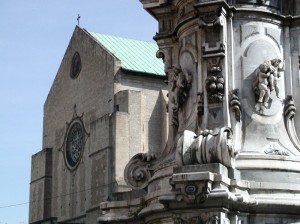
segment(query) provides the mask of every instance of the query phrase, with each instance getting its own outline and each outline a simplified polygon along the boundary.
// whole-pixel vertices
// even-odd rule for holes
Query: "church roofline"
[[[114,56],[121,62],[121,68],[128,71],[137,72],[145,75],[150,74],[156,76],[165,76],[164,69],[164,65],[161,59],[156,58],[156,53],[159,49],[156,43],[149,42],[115,36],[86,31],[95,41],[103,47]]]

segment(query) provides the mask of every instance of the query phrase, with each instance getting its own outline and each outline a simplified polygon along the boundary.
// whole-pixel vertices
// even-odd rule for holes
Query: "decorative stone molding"
[[[215,215],[209,216],[207,215],[209,214],[202,214],[197,216],[190,214],[191,215],[187,215],[187,217],[178,216],[174,215],[173,219],[175,224],[219,224],[221,220],[219,216]],[[206,217],[208,216],[208,218]]]
[[[203,29],[204,33],[203,52],[203,57],[212,54],[220,53],[224,53],[226,49],[226,39],[224,35],[226,31],[224,30],[226,26],[226,9],[225,11],[223,7],[216,7],[209,9],[212,11],[209,11],[201,12],[199,18],[199,25],[200,29]],[[200,7],[197,9],[201,11]]]
[[[239,91],[238,89],[235,89],[230,92],[230,104],[235,115],[236,120],[240,122],[241,118],[241,106],[238,95]]]
[[[183,19],[188,16],[190,16],[194,14],[194,10],[193,6],[194,2],[193,0],[182,0],[184,1],[179,1],[177,4],[177,19],[179,20]]]
[[[165,62],[165,54],[163,50],[158,50],[156,53],[156,57],[159,58],[160,58],[164,61],[162,62]]]
[[[265,148],[263,150],[265,154],[272,155],[276,155],[289,156],[294,154],[290,152],[288,148],[287,148],[281,143],[279,139],[277,139],[267,138],[267,139],[269,142]]]
[[[213,163],[218,162],[228,167],[234,167],[234,160],[237,154],[237,151],[235,151],[232,141],[232,136],[233,134],[230,128],[224,127],[226,128],[217,129],[213,131],[211,130],[207,130],[201,131],[198,136],[191,131],[186,130],[183,134],[178,141],[177,146],[177,156],[176,160],[182,165],[201,164]]]
[[[146,187],[147,187],[149,179],[150,179],[151,175],[149,167],[150,165],[150,161],[154,159],[154,156],[149,156],[149,154],[139,153],[132,157],[128,164],[126,166],[124,172],[124,178],[127,185],[134,189],[142,189]]]
[[[221,12],[222,8],[218,9],[218,10],[202,14],[199,18],[200,18],[199,25],[200,27],[204,27],[209,28],[219,26],[223,26],[225,22],[223,17],[221,16]]]
[[[296,110],[295,103],[294,105],[294,100],[292,95],[288,95],[285,100],[284,113],[285,124],[287,132],[294,146],[300,151],[300,142],[295,129],[294,122],[294,117]]]
[[[289,152],[281,150],[274,148],[269,148],[264,151],[266,154],[273,155],[277,155],[290,156]]]
[[[172,175],[171,183],[176,191],[173,192],[181,192],[176,195],[172,197],[169,196],[169,201],[165,200],[164,204],[181,202],[183,203],[192,204],[217,203],[221,201],[224,203],[236,203],[242,205],[253,205],[257,204],[256,199],[248,195],[249,181],[238,181],[230,179],[221,174],[219,174],[208,172],[190,172],[188,173],[176,173]],[[192,185],[194,190],[192,193],[186,191],[187,188],[191,188]]]

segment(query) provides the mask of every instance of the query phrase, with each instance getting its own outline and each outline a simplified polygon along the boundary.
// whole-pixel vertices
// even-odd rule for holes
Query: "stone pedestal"
[[[104,215],[98,218],[99,223],[206,223],[300,223],[299,207],[300,203],[300,181],[298,177],[300,170],[300,142],[297,136],[300,125],[296,107],[299,103],[298,96],[299,61],[294,60],[300,58],[299,42],[300,22],[297,9],[300,5],[297,1],[223,0],[141,0],[146,10],[158,20],[159,30],[155,37],[160,49],[156,55],[164,60],[169,86],[168,102],[169,130],[168,140],[160,158],[154,158],[147,154],[135,156],[127,166],[125,176],[126,181],[135,191],[143,189],[144,195],[101,204]]]

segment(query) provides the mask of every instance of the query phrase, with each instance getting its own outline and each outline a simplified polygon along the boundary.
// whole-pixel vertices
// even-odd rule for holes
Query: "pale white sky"
[[[90,31],[127,37],[142,40],[151,41],[157,30],[157,22],[143,8],[139,0],[92,0],[88,1],[70,0],[53,0],[49,1],[33,0],[20,1],[14,0],[1,0],[0,5],[0,110],[0,134],[2,143],[0,145],[0,224],[11,224],[28,223],[28,213],[31,155],[41,150],[42,144],[43,105],[48,93],[77,22],[76,18],[79,12],[81,17],[80,26]]]

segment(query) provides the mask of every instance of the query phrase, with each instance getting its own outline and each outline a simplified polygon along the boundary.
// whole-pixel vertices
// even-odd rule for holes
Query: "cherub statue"
[[[267,107],[270,96],[270,94],[274,89],[276,93],[276,95],[279,99],[279,84],[280,72],[284,70],[284,63],[282,63],[281,59],[274,58],[276,59],[264,61],[264,63],[260,65],[258,69],[256,71],[256,78],[254,83],[254,87],[255,93],[259,96],[258,103],[260,103]]]
[[[266,61],[267,64],[270,72],[270,75],[268,80],[269,82],[270,91],[271,91],[275,90],[276,94],[276,95],[279,99],[279,88],[278,84],[280,76],[280,71],[281,73],[284,69],[284,63],[282,63],[281,59],[274,59],[270,61]]]
[[[264,63],[260,65],[258,69],[256,71],[256,78],[254,84],[254,89],[257,95],[259,95],[259,97],[258,102],[262,104],[266,107],[268,106],[268,103],[270,95],[270,90],[268,87],[269,82],[268,81],[269,76],[270,78],[270,73],[268,67],[268,65],[265,61]]]

